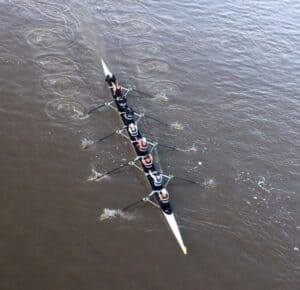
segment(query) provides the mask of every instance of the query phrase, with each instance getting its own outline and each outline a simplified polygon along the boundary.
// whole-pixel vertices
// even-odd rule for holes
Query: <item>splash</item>
[[[178,130],[183,130],[184,129],[183,125],[177,122],[171,124],[171,128]]]
[[[131,213],[124,212],[120,209],[114,209],[104,208],[103,211],[104,212],[100,215],[99,220],[102,221],[117,218],[121,218],[127,220],[131,220],[135,218],[135,215]]]
[[[259,176],[258,179],[257,185],[263,190],[268,193],[271,193],[271,190],[268,189],[264,186],[266,185],[265,182],[265,177],[261,176]]]
[[[197,152],[198,150],[195,144],[193,144],[190,148],[186,149],[182,149],[183,152]],[[200,164],[199,163],[200,161],[197,163],[200,165],[201,165],[202,165],[202,161]]]
[[[81,120],[85,120],[85,119],[89,118],[89,115],[85,114],[82,110],[79,109],[74,106],[73,109],[74,112],[78,114],[78,118]]]
[[[211,189],[213,189],[217,187],[217,184],[214,179],[210,179],[205,181],[204,180],[203,184],[206,188]]]
[[[99,181],[103,178],[107,178],[109,176],[105,175],[104,175],[96,170],[94,166],[92,169],[92,174],[88,177],[88,181]]]
[[[94,141],[90,139],[85,138],[81,140],[81,145],[83,149],[85,149],[94,144]]]
[[[169,101],[169,99],[166,94],[167,93],[157,93],[159,94],[155,94],[153,98],[154,101],[165,102],[165,103]]]

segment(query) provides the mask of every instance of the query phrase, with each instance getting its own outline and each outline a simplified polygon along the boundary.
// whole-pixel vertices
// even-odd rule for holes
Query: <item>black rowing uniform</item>
[[[122,97],[116,97],[115,99],[118,105],[119,110],[122,112],[124,112],[128,106],[127,101],[127,99],[121,96]]]

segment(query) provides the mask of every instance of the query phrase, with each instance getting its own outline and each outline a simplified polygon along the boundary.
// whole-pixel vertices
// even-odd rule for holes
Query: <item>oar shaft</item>
[[[171,149],[179,151],[183,151],[182,150],[176,147],[163,144],[159,143],[158,142],[158,146],[160,146]]]
[[[165,126],[169,127],[170,125],[158,119],[148,115],[146,115],[144,116],[155,121]]]
[[[91,114],[100,108],[106,106],[106,104],[102,104],[94,108],[87,112],[87,115],[90,115]]]
[[[142,202],[143,202],[143,199],[140,199],[122,208],[121,211],[123,211],[123,212],[137,205]]]
[[[98,179],[102,178],[102,177],[110,174],[116,171],[121,169],[122,168],[129,165],[127,164],[129,163],[125,163],[121,165],[111,170],[110,170],[96,178]]]
[[[112,132],[114,133],[110,133],[110,134],[99,139],[94,142],[94,143],[98,143],[101,142],[106,139],[110,137],[116,133],[117,132]]]
[[[176,176],[174,176],[174,178],[185,181],[191,183],[195,184],[199,184],[199,182],[185,178]]]
[[[136,89],[133,89],[133,91],[135,91],[140,94],[141,94],[150,98],[154,98],[152,97],[154,96],[147,93],[140,91]]]

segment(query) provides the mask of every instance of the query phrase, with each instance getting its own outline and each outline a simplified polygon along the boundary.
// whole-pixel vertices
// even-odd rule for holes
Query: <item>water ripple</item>
[[[178,85],[174,82],[169,80],[163,80],[155,82],[147,89],[150,91],[155,95],[163,95],[167,97],[174,96],[176,96],[180,94],[180,89]]]
[[[58,98],[47,103],[45,111],[48,117],[52,119],[54,119],[58,122],[61,122],[76,123],[79,121],[81,121],[84,116],[84,106],[80,103],[74,100],[70,99],[62,98]]]
[[[137,58],[145,58],[145,56],[154,55],[158,53],[161,49],[161,48],[157,43],[153,42],[140,42],[142,43],[138,43],[124,47],[124,54],[127,54],[125,55]]]
[[[76,35],[74,31],[70,27],[66,26],[57,26],[57,25],[53,28],[54,27],[26,28],[23,32],[26,38],[27,43],[32,46],[36,47],[49,48],[66,48],[72,46],[75,41]]]
[[[44,54],[46,55],[41,55],[36,58],[35,61],[44,69],[50,72],[66,71],[71,72],[79,69],[79,64],[67,57],[62,56],[54,54]]]

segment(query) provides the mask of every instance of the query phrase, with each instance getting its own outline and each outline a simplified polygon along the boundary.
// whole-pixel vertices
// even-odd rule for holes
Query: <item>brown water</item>
[[[300,284],[300,194],[300,160],[299,114],[300,108],[300,6],[298,1],[160,1],[99,1],[92,0],[69,1],[0,0],[0,118],[1,122],[0,235],[0,290],[117,289],[196,289],[227,290],[252,289],[297,290]],[[143,122],[142,130],[155,140],[185,149],[186,153],[159,149],[160,163],[166,172],[204,182],[202,187],[173,181],[169,188],[175,213],[189,251],[189,256],[183,256],[159,211],[149,206],[141,206],[121,217],[100,222],[99,217],[105,208],[118,209],[147,194],[141,174],[132,169],[97,182],[93,177],[116,166],[129,156],[129,146],[118,136],[84,150],[81,143],[107,135],[121,124],[112,111],[102,111],[87,118],[84,113],[94,106],[109,100],[100,63],[102,57],[123,83],[153,96],[149,97],[131,93],[130,100],[134,108],[178,126],[169,129],[149,119]]]

